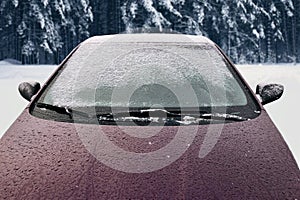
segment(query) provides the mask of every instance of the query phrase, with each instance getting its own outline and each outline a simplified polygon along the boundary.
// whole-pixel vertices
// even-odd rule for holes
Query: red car
[[[0,148],[0,199],[300,199],[300,178],[299,169],[287,145],[262,105],[280,98],[284,87],[277,84],[262,84],[257,86],[256,96],[251,90],[229,59],[216,45],[205,37],[171,34],[124,34],[92,37],[79,45],[62,63],[41,89],[38,83],[22,83],[19,87],[20,94],[31,102],[1,139]]]

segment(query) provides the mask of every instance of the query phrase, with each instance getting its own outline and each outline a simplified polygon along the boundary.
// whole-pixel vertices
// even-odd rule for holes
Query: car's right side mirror
[[[264,105],[274,101],[278,99],[282,96],[284,90],[284,86],[279,84],[264,84],[260,83],[262,84],[258,84],[256,88],[256,94],[260,96],[262,105]]]

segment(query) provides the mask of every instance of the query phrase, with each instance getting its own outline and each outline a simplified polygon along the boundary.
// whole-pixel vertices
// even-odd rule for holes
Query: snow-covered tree
[[[134,32],[138,29],[144,31],[154,30],[163,31],[168,30],[188,34],[203,35],[208,37],[218,44],[236,62],[295,62],[300,60],[300,0],[272,0],[268,1],[260,0],[141,0],[90,0],[2,0],[0,4],[0,39],[4,42],[0,42],[0,59],[7,58],[13,58],[21,60],[25,63],[58,63],[81,41],[93,35],[113,34],[123,32]]]
[[[0,13],[2,18],[6,19],[0,27],[8,27],[6,30],[2,29],[1,32],[10,34],[10,38],[14,41],[14,45],[18,47],[18,52],[15,58],[22,61],[24,63],[58,63],[61,59],[59,56],[64,43],[72,44],[64,50],[67,52],[81,41],[89,37],[88,27],[93,18],[93,17],[88,0],[55,0],[51,1],[45,0],[24,0],[20,1],[16,0],[5,0],[1,2]]]
[[[272,1],[254,0],[227,0],[223,1],[219,0],[158,0],[132,0],[130,1],[125,1],[122,7],[122,17],[128,33],[137,28],[141,28],[146,29],[150,27],[155,27],[159,29],[168,28],[182,33],[204,35],[210,38],[222,47],[232,59],[237,62],[277,62],[279,54],[277,47],[284,42],[282,22],[282,16],[293,16],[294,9],[292,0],[276,0]]]

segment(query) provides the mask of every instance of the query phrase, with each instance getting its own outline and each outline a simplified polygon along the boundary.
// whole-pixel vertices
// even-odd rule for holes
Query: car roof
[[[114,43],[172,43],[196,43],[209,44],[214,45],[214,42],[213,42],[209,39],[203,36],[195,35],[174,34],[158,33],[136,33],[132,34],[120,34],[112,35],[94,36],[84,41],[82,44],[99,43],[107,42]]]

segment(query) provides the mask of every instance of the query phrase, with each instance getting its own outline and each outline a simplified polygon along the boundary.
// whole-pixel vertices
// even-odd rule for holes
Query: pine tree
[[[153,28],[158,31],[170,30],[176,32],[207,36],[219,45],[236,62],[242,63],[247,62],[295,62],[300,60],[300,52],[298,48],[300,44],[300,4],[298,0],[274,0],[270,1],[256,0],[162,0],[97,0],[91,1],[85,0],[2,0],[0,4],[0,39],[4,42],[0,43],[0,59],[7,58],[14,58],[20,60],[24,63],[58,63],[80,42],[93,35],[113,34],[123,32],[133,32],[137,30],[149,31]]]
[[[300,1],[298,0],[294,0],[293,2],[294,6],[294,10],[296,11],[294,16],[295,24],[294,23],[295,27],[295,39],[294,37],[295,43],[296,48],[297,46],[296,51],[296,55],[297,59],[296,62],[300,63],[300,48],[299,50],[300,44]]]
[[[6,27],[1,29],[1,39],[6,39],[7,43],[5,47],[1,47],[1,49],[6,49],[8,55],[2,55],[4,58],[7,57],[18,59],[27,64],[40,63],[59,63],[65,55],[76,45],[83,40],[89,37],[88,27],[93,18],[91,8],[87,0],[55,0],[51,1],[45,0],[25,0],[21,1],[13,0],[6,0],[1,3],[0,15],[5,20],[1,22],[1,27]],[[66,45],[64,49],[63,48],[64,43]]]

